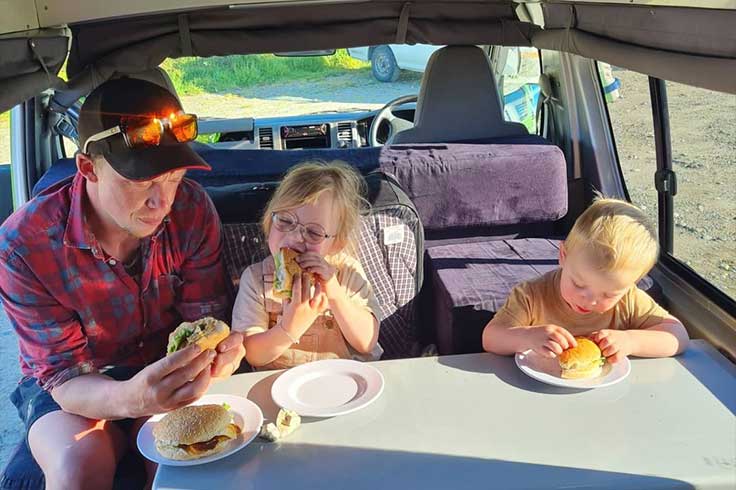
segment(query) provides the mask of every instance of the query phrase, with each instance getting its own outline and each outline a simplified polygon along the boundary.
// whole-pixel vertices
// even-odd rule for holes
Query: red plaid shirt
[[[104,254],[88,226],[83,213],[83,204],[86,200],[83,177],[78,173],[74,178],[56,185],[22,207],[0,227],[0,298],[19,339],[21,370],[26,377],[35,377],[43,388],[49,390],[76,376],[99,371],[108,366],[142,367],[164,356],[168,333],[183,320],[191,321],[209,314],[227,321],[229,304],[225,271],[221,258],[222,247],[219,221],[215,208],[201,186],[185,178],[180,185],[171,212],[156,233],[141,242],[142,272],[139,283],[127,274],[122,264]]]

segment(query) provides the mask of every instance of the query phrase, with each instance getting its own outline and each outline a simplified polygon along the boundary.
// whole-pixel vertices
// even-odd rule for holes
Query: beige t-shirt
[[[582,314],[573,311],[562,298],[560,291],[560,283],[561,269],[556,269],[534,280],[528,281],[515,286],[505,304],[495,315],[490,324],[509,327],[553,324],[563,327],[574,335],[584,336],[601,329],[627,330],[632,329],[645,329],[661,323],[671,317],[667,311],[656,303],[649,295],[637,287],[630,289],[613,308],[603,313],[593,312]]]
[[[245,270],[241,276],[239,289],[233,311],[232,328],[236,331],[243,332],[246,336],[267,331],[280,321],[282,310],[282,300],[273,295],[272,285],[273,277],[273,257],[269,256],[263,261],[252,265]],[[330,311],[328,310],[317,318],[300,340],[300,344],[294,344],[278,359],[264,368],[272,369],[285,368],[315,360],[329,358],[349,358],[365,361],[379,360],[384,350],[377,344],[371,353],[367,354],[358,353],[347,343]],[[339,254],[325,259],[336,269],[337,281],[347,289],[349,298],[374,316],[379,311],[374,294],[361,265],[356,259],[346,254]]]

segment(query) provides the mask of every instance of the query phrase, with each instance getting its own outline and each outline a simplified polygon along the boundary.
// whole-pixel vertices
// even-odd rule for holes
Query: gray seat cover
[[[523,124],[504,121],[502,105],[488,56],[478,46],[447,46],[433,53],[425,70],[418,98],[414,128],[395,133],[390,144],[447,142],[522,135],[528,134]]]

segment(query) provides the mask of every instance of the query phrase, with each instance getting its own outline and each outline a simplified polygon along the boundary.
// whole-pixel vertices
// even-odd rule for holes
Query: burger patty
[[[209,440],[187,445],[185,444],[176,446],[184,450],[189,454],[194,455],[210,450],[216,447],[219,443],[227,441],[231,439],[231,437],[224,435],[218,435]],[[240,429],[234,424],[229,424],[236,434],[240,432]]]

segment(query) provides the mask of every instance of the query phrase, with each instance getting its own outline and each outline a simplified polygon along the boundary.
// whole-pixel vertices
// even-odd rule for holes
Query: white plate
[[[383,375],[371,365],[357,361],[342,359],[335,359],[312,362],[292,368],[282,374],[272,385],[271,394],[274,401],[278,406],[294,411],[302,416],[329,417],[350,413],[365,407],[379,397],[384,387]]]
[[[189,466],[207,463],[221,459],[241,449],[251,442],[259,433],[263,420],[261,409],[253,402],[243,397],[232,395],[206,395],[190,405],[217,404],[227,403],[233,416],[233,422],[241,428],[241,432],[238,437],[228,442],[228,447],[222,452],[201,458],[183,461],[170,459],[163,456],[157,451],[152,431],[158,421],[162,419],[165,414],[158,414],[151,417],[143,426],[137,435],[137,446],[144,457],[159,464],[173,466]]]
[[[631,370],[630,362],[627,357],[621,362],[614,364],[606,363],[600,376],[590,379],[565,379],[561,377],[561,370],[557,358],[545,358],[530,350],[523,353],[517,353],[515,359],[517,366],[527,375],[539,381],[555,386],[578,389],[588,389],[605,387],[620,382],[628,376]]]

